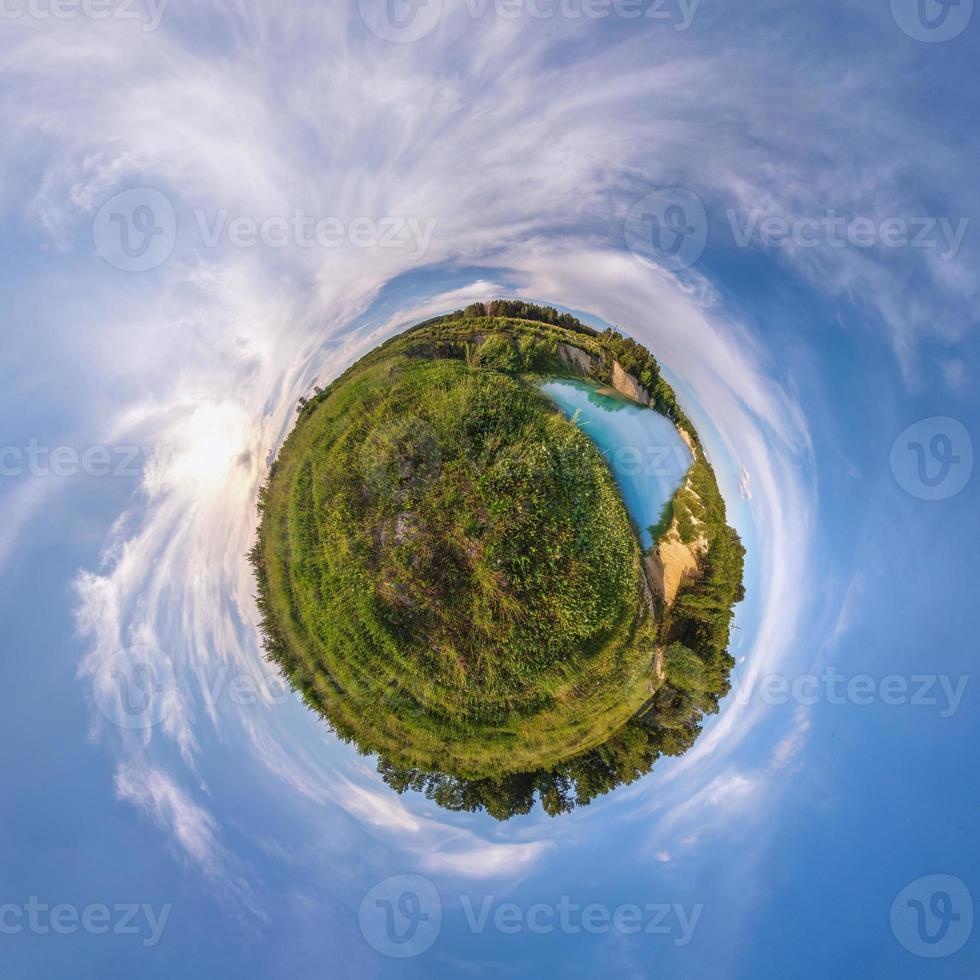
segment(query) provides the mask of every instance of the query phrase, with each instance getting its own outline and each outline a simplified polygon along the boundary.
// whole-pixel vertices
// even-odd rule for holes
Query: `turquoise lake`
[[[565,415],[591,437],[610,466],[644,547],[652,545],[649,528],[658,522],[664,506],[681,484],[693,460],[690,451],[671,421],[654,410],[643,406],[613,391],[582,381],[567,379],[555,380],[542,383],[539,388],[560,407]]]

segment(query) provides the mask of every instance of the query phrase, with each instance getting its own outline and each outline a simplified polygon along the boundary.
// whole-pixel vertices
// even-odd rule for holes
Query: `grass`
[[[594,444],[531,387],[504,374],[451,361],[418,361],[396,356],[358,371],[299,427],[284,450],[265,498],[263,524],[264,604],[285,642],[274,656],[308,701],[362,749],[414,767],[446,766],[472,779],[499,774],[505,767],[544,768],[605,739],[646,700],[654,652],[654,627],[641,592],[638,545],[614,481]]]
[[[399,792],[412,787],[451,809],[485,809],[502,819],[529,810],[537,797],[549,813],[559,813],[648,772],[659,754],[680,754],[695,740],[702,712],[714,710],[728,683],[727,641],[733,597],[741,587],[741,547],[724,521],[724,507],[709,465],[703,461],[692,502],[675,497],[664,527],[694,510],[710,537],[703,575],[714,591],[680,593],[676,609],[655,624],[643,587],[640,546],[614,480],[593,442],[537,392],[533,383],[542,374],[581,374],[603,383],[611,377],[613,352],[627,359],[655,400],[698,440],[649,352],[616,334],[598,334],[562,313],[498,301],[420,325],[379,348],[299,407],[300,419],[281,450],[260,497],[261,527],[253,554],[266,652],[310,706],[362,752],[379,755],[379,771]],[[666,684],[656,680],[656,649],[669,646]]]

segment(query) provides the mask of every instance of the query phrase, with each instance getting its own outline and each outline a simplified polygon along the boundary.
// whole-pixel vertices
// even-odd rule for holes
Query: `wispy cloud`
[[[773,751],[770,763],[772,770],[784,770],[791,766],[805,747],[808,740],[812,726],[812,721],[808,709],[801,705],[794,711],[793,725],[791,729],[776,745]]]
[[[166,772],[153,767],[138,769],[129,763],[118,766],[115,777],[115,787],[118,798],[136,805],[166,831],[170,832],[179,848],[208,874],[216,873],[220,864],[220,853],[216,835],[216,822],[208,811],[191,800]]]
[[[501,877],[511,880],[521,876],[536,865],[544,854],[552,845],[544,840],[520,844],[490,843],[475,844],[465,848],[434,852],[425,856],[423,866],[429,871],[471,878],[486,878]]]
[[[58,481],[52,479],[24,482],[0,496],[0,512],[4,515],[0,533],[0,571],[13,555],[22,536],[39,516],[44,506],[48,505],[58,486]]]
[[[812,450],[805,409],[772,370],[774,355],[752,326],[729,314],[716,284],[697,268],[678,277],[624,255],[623,218],[637,198],[658,186],[684,184],[705,198],[714,231],[724,232],[724,210],[760,209],[790,218],[837,209],[876,216],[953,208],[955,188],[974,180],[884,95],[873,64],[858,73],[808,66],[777,32],[741,35],[711,21],[678,44],[652,30],[587,44],[572,23],[475,23],[457,9],[420,45],[378,45],[354,16],[299,2],[248,10],[220,0],[171,6],[161,30],[145,35],[92,21],[46,22],[3,36],[0,162],[12,177],[0,191],[0,209],[58,262],[26,273],[16,287],[36,299],[34,332],[45,349],[83,351],[88,372],[66,357],[49,383],[65,392],[66,406],[118,438],[138,437],[160,450],[106,543],[102,566],[77,577],[79,627],[88,644],[80,675],[90,685],[104,659],[138,641],[161,649],[188,694],[158,728],[118,739],[117,793],[149,813],[204,868],[216,849],[216,820],[178,787],[203,766],[202,746],[212,734],[272,775],[273,796],[286,787],[309,806],[340,804],[381,839],[397,831],[410,840],[414,858],[446,873],[483,874],[522,869],[547,856],[538,841],[500,844],[481,831],[442,851],[432,842],[453,823],[426,819],[416,799],[324,777],[317,720],[287,725],[264,712],[204,703],[193,693],[217,665],[261,671],[251,573],[243,557],[254,536],[256,491],[293,419],[296,400],[403,324],[470,300],[509,291],[591,312],[646,342],[680,379],[753,550],[761,580],[742,675],[747,685],[790,656],[814,572]],[[906,367],[922,338],[954,339],[977,314],[976,248],[968,241],[954,259],[853,250],[786,250],[772,261],[875,321]],[[194,212],[265,219],[299,210],[317,217],[407,215],[438,221],[435,238],[421,261],[398,249],[206,247]],[[127,275],[105,265],[91,251],[92,218],[118,189],[156,187],[172,200],[179,227],[173,257],[153,273]],[[725,760],[754,729],[764,706],[732,699],[693,750],[658,781],[658,794],[715,808],[750,798],[760,776],[727,771]],[[32,488],[9,500],[13,517],[0,538],[0,563],[43,508],[45,490]],[[916,178],[880,163],[898,150],[918,163]],[[628,797],[650,807],[642,782]],[[796,741],[772,757],[790,760]],[[848,148],[828,161],[826,147]]]

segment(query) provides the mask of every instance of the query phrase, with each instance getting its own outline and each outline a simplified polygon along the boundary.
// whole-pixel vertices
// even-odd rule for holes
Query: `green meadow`
[[[648,351],[615,333],[598,334],[556,310],[499,301],[425,323],[383,345],[299,406],[299,418],[271,470],[260,498],[261,526],[252,556],[266,652],[304,699],[341,737],[377,758],[379,771],[395,790],[416,789],[451,809],[484,809],[501,819],[531,810],[537,798],[549,813],[564,812],[648,771],[661,754],[680,754],[695,740],[703,714],[717,709],[733,663],[726,653],[732,606],[741,596],[741,550],[707,461],[698,466],[696,493],[678,491],[674,508],[686,533],[693,520],[710,543],[701,570],[668,610],[652,599],[644,574],[642,549],[611,472],[591,440],[535,389],[541,376],[581,374],[604,382],[613,360],[639,380],[657,408],[698,440]]]

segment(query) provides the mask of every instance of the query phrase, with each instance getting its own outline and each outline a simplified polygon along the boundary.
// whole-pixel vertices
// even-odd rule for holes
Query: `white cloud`
[[[747,469],[743,466],[741,469],[741,476],[739,482],[739,488],[740,494],[744,499],[751,500],[752,498],[751,483],[751,477]]]
[[[182,851],[204,870],[212,874],[217,871],[221,858],[216,836],[216,822],[209,812],[191,800],[166,772],[153,767],[139,769],[129,764],[121,764],[114,775],[117,798],[133,803],[165,830],[170,832]]]
[[[793,728],[777,743],[773,751],[770,763],[771,768],[775,770],[783,770],[788,768],[796,759],[806,746],[812,726],[810,715],[805,706],[798,706],[794,714]]]
[[[538,862],[551,845],[543,840],[529,843],[515,844],[477,843],[465,848],[429,853],[423,857],[423,867],[432,872],[472,878],[484,878],[501,877],[509,879],[520,877]]]
[[[19,284],[35,310],[37,345],[54,352],[49,383],[61,391],[69,409],[115,440],[139,438],[160,450],[106,545],[103,566],[77,578],[79,626],[89,645],[80,671],[87,684],[104,658],[138,640],[161,646],[185,686],[223,666],[260,671],[251,573],[243,557],[253,538],[258,484],[313,380],[327,381],[368,348],[410,320],[508,290],[600,315],[648,344],[685,385],[733,506],[741,480],[759,575],[759,622],[739,672],[748,686],[790,656],[812,579],[812,451],[804,409],[773,377],[770,352],[751,326],[729,316],[713,283],[695,269],[678,278],[623,255],[623,215],[638,198],[657,186],[682,183],[700,192],[711,210],[759,208],[790,218],[838,210],[915,214],[930,187],[943,207],[972,179],[883,99],[872,64],[859,74],[801,68],[763,39],[691,35],[682,47],[653,31],[605,46],[555,47],[574,24],[478,24],[453,14],[424,45],[381,45],[326,7],[282,2],[273,9],[236,9],[237,36],[192,45],[176,5],[153,36],[88,22],[48,22],[3,38],[0,162],[11,178],[0,191],[0,210],[31,229],[34,244],[62,254],[57,264]],[[315,753],[323,737],[314,718],[292,728],[267,714],[202,703],[191,695],[157,729],[119,740],[118,792],[170,827],[186,852],[205,863],[216,847],[214,820],[181,792],[167,749],[176,744],[186,772],[197,772],[204,737],[216,731],[310,804],[337,802],[339,785]],[[832,296],[873,311],[909,372],[916,343],[925,335],[954,340],[976,315],[975,249],[967,244],[956,259],[941,265],[927,255],[792,250],[773,258]],[[432,279],[400,279],[420,269],[401,250],[204,248],[195,230],[194,209],[243,215],[414,216],[439,222],[426,263]],[[174,259],[155,272],[133,277],[108,268],[91,254],[91,218],[114,191],[142,183],[171,196],[181,225]],[[433,840],[451,824],[419,817],[415,801],[357,785],[346,794],[346,807],[383,839],[400,830],[448,874],[526,867],[544,853],[539,844],[499,845],[474,834],[459,851],[435,851]],[[657,780],[657,791],[686,822],[695,816],[684,800],[715,808],[752,797],[756,779],[711,770],[751,732],[764,706],[732,698],[693,750]],[[41,490],[12,499],[13,520],[0,538],[0,563],[44,504]],[[882,161],[904,155],[919,162],[916,186]],[[842,144],[849,151],[814,172],[813,159]],[[199,11],[229,16],[228,4],[199,0]],[[630,797],[650,806],[642,780]],[[795,742],[773,757],[790,759]]]
[[[686,838],[698,839],[709,829],[714,831],[731,829],[733,821],[750,802],[763,785],[760,779],[735,771],[729,771],[714,778],[699,789],[687,799],[672,806],[666,810],[657,827],[657,834],[668,836],[682,830]]]
[[[400,797],[389,791],[371,789],[348,782],[343,788],[342,792],[345,800],[345,807],[351,812],[376,827],[410,834],[415,833],[423,827],[423,822],[413,815],[406,807]]]

